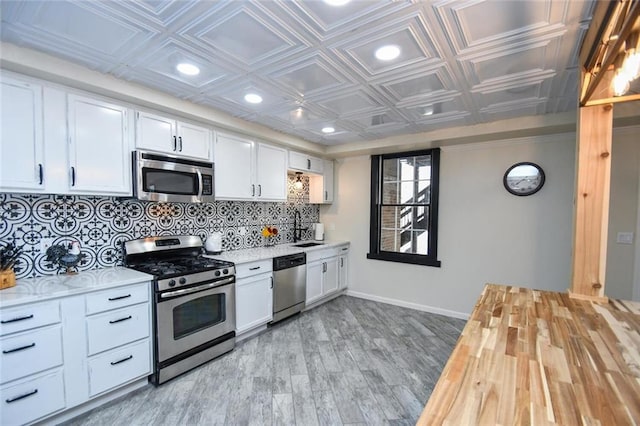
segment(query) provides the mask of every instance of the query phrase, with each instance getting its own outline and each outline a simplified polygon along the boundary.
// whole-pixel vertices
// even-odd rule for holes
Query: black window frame
[[[366,258],[371,259],[405,263],[437,267],[441,267],[441,261],[437,257],[438,219],[439,185],[440,157],[440,148],[429,149],[371,156],[371,186],[370,209],[370,248]],[[382,165],[384,160],[406,157],[424,156],[431,155],[431,173],[428,230],[428,245],[429,251],[427,255],[386,251],[380,250],[381,226],[381,211],[383,206],[382,199],[382,186],[383,182]]]

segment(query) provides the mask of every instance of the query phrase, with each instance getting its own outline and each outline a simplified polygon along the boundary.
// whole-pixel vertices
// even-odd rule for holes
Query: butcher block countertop
[[[514,287],[487,284],[447,363],[419,420],[418,425],[621,425],[640,424],[640,303],[616,300],[601,304],[569,298],[568,294]]]

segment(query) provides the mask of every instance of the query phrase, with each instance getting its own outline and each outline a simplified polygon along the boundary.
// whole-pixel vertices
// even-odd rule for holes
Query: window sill
[[[435,267],[441,267],[441,261],[424,256],[420,255],[415,255],[399,253],[385,252],[380,253],[368,253],[366,258],[370,259],[387,261],[411,264],[421,265]]]

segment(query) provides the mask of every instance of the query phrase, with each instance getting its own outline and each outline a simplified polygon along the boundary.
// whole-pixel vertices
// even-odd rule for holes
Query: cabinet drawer
[[[114,309],[132,305],[148,301],[149,299],[150,284],[147,282],[136,285],[114,288],[109,290],[88,294],[86,297],[86,313],[89,315]]]
[[[145,303],[97,315],[87,318],[88,352],[88,356],[129,343],[149,336],[149,328],[150,324],[149,311],[149,305]]]
[[[4,383],[57,366],[62,364],[62,348],[61,325],[31,331],[4,338],[0,342],[2,353],[0,357],[0,383]]]
[[[65,407],[63,374],[61,369],[54,372],[25,380],[20,383],[5,387],[0,388],[0,402],[1,424],[6,426],[21,425],[30,422],[64,408]]]
[[[90,396],[93,396],[134,379],[150,374],[150,357],[149,340],[147,339],[140,342],[96,356],[89,360],[89,380]]]
[[[333,247],[324,249],[308,251],[306,254],[307,258],[307,263],[311,262],[316,260],[329,258],[338,255],[339,251],[337,248]]]
[[[0,335],[4,335],[27,330],[46,325],[60,323],[60,309],[59,300],[41,303],[37,303],[9,309],[3,309],[0,313]]]
[[[236,264],[236,276],[238,279],[247,277],[272,271],[273,262],[271,258],[267,260],[263,260],[252,262],[240,264]]]

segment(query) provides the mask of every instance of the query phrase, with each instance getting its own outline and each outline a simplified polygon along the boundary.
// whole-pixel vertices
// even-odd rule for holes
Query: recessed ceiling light
[[[336,130],[334,129],[336,128],[329,126],[322,128],[322,132],[325,133],[332,133]]]
[[[325,3],[332,6],[342,6],[350,2],[350,0],[324,0]]]
[[[263,99],[260,95],[253,93],[249,93],[245,95],[244,98],[246,102],[254,104],[258,104],[262,102],[264,100]]]
[[[429,105],[422,108],[422,115],[424,116],[428,116],[433,115],[434,111],[434,109],[433,105]]]
[[[177,70],[181,73],[185,75],[194,76],[199,74],[200,72],[200,68],[195,65],[188,63],[179,63],[176,67]]]
[[[386,45],[379,48],[375,51],[375,55],[377,59],[385,61],[396,59],[400,54],[400,47],[393,45]]]

